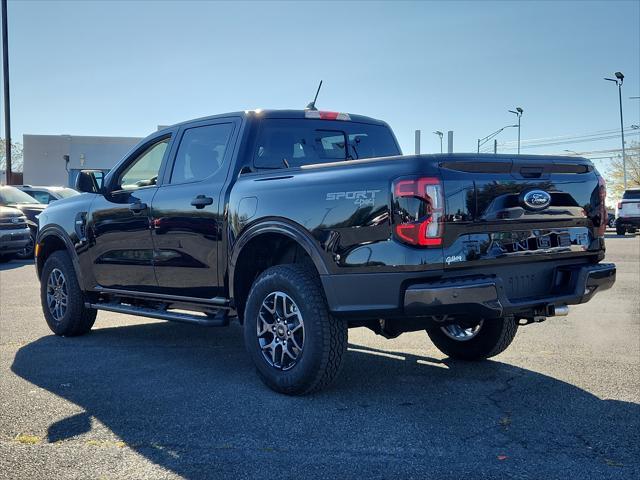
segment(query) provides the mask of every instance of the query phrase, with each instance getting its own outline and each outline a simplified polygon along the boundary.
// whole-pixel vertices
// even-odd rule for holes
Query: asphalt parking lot
[[[18,261],[0,265],[0,478],[154,478],[435,478],[439,479],[472,478],[640,478],[640,237],[607,235],[607,260],[618,264],[617,285],[588,304],[573,308],[569,316],[521,328],[511,348],[493,360],[474,364],[449,361],[419,331],[388,341],[363,329],[350,330],[348,355],[342,375],[332,388],[314,396],[294,399],[276,394],[262,385],[246,357],[239,327],[207,329],[100,312],[93,332],[81,338],[57,338],[50,333],[41,315],[34,266]]]

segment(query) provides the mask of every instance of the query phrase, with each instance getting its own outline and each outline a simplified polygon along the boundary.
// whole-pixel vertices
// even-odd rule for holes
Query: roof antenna
[[[315,105],[317,98],[323,82],[321,80],[318,87],[316,94],[313,101],[309,103],[306,107],[306,110],[311,110],[316,111],[317,109]]]

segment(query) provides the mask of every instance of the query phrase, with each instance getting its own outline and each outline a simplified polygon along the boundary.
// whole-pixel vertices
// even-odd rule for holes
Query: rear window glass
[[[257,142],[254,157],[254,165],[258,168],[277,168],[296,167],[309,164],[333,162],[337,161],[397,155],[401,153],[390,130],[384,126],[352,122],[302,119],[266,119],[262,123]]]
[[[635,190],[631,191],[627,191],[623,193],[623,199],[628,200],[640,200],[640,190]]]

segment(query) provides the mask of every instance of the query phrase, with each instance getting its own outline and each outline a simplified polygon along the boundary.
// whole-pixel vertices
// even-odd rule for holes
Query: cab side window
[[[49,192],[33,190],[35,191],[24,191],[33,197],[40,203],[47,204],[54,200],[56,200],[48,193]]]
[[[148,186],[156,185],[161,165],[170,140],[170,138],[165,138],[150,146],[131,163],[125,169],[120,175],[118,184],[120,189],[129,191]]]
[[[228,146],[234,127],[234,123],[222,123],[218,124],[189,128],[183,134],[176,156],[170,180],[171,184],[199,181],[209,177],[221,171]]]

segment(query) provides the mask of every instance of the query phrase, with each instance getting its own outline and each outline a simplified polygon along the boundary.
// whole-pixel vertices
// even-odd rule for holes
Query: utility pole
[[[11,139],[10,116],[9,76],[8,45],[7,9],[7,0],[1,0],[2,20],[3,65],[4,100],[5,137],[5,145],[6,165],[5,169],[6,177],[6,182],[9,186],[12,182],[11,163]]]
[[[609,78],[605,78],[605,80],[613,82],[618,86],[619,96],[619,111],[620,115],[621,135],[622,149],[623,171],[623,179],[624,189],[627,190],[627,181],[626,160],[625,147],[624,132],[623,115],[622,102],[621,89],[624,79],[624,75],[620,72],[615,72],[615,79]]]
[[[415,130],[415,153],[416,155],[420,155],[421,139],[421,131],[419,130]]]

